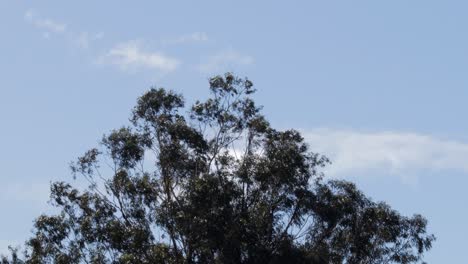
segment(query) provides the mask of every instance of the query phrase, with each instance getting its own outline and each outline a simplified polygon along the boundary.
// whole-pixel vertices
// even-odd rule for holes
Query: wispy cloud
[[[99,40],[103,38],[103,33],[96,33],[96,34],[85,31],[76,31],[70,30],[67,24],[45,17],[41,16],[37,11],[31,9],[26,11],[24,15],[25,20],[32,25],[42,32],[42,36],[48,40],[53,34],[62,36],[64,38],[69,40],[73,45],[82,49],[86,49],[90,46],[93,41]]]
[[[25,12],[24,18],[31,24],[40,29],[46,31],[44,32],[48,34],[53,33],[65,33],[67,29],[67,25],[66,24],[61,22],[55,21],[49,18],[40,17],[38,13],[31,9]]]
[[[227,70],[241,66],[250,65],[254,63],[254,58],[248,55],[244,55],[236,51],[232,50],[227,50],[208,57],[207,61],[199,64],[197,68],[202,72],[206,73],[210,73],[222,71]]]
[[[91,34],[87,32],[80,32],[82,33],[74,34],[73,35],[73,42],[79,47],[85,49],[89,48],[89,47],[93,41],[95,41],[99,40],[103,38],[104,34],[102,33]]]
[[[180,65],[180,61],[157,51],[150,52],[143,49],[141,41],[128,41],[130,42],[121,43],[112,48],[105,54],[98,58],[97,62],[100,64],[110,64],[119,67],[121,70],[133,72],[140,69],[156,70],[162,72],[170,72],[175,70]]]
[[[163,45],[182,44],[188,43],[205,42],[209,40],[208,35],[204,32],[193,32],[193,33],[182,35],[177,37],[167,38],[162,39],[161,41]]]
[[[166,55],[159,51],[149,51],[143,48],[143,41],[130,41],[117,44],[95,60],[99,64],[113,65],[126,72],[133,72],[144,69],[149,70],[155,70],[159,74],[163,74],[174,71],[182,63],[178,60]],[[76,31],[72,30],[64,23],[40,16],[35,10],[31,10],[26,11],[24,17],[27,22],[42,31],[42,35],[46,38],[50,38],[52,34],[60,35],[71,42],[73,46],[82,49],[88,49],[92,43],[103,38],[104,33],[90,33],[86,31]],[[199,41],[206,41],[208,38],[206,34],[201,32],[194,33],[180,36],[171,40],[172,43],[181,43]]]
[[[328,175],[335,176],[345,176],[349,173],[354,172],[363,173],[367,172],[380,173],[389,173],[401,176],[406,179],[418,171],[437,170],[457,170],[468,174],[468,143],[439,139],[431,136],[413,133],[389,132],[380,132],[370,133],[344,130],[318,129],[304,132],[305,138],[310,145],[313,151],[325,154],[331,158],[333,163],[327,170]]]

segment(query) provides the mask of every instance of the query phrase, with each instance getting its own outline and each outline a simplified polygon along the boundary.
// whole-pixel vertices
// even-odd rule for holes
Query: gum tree
[[[361,192],[350,182],[324,179],[321,169],[329,163],[327,158],[311,151],[299,132],[294,130],[280,131],[272,128],[250,96],[255,92],[252,82],[229,74],[211,78],[209,82],[211,97],[186,109],[182,95],[162,89],[151,89],[140,97],[132,113],[129,125],[115,130],[103,138],[100,146],[87,152],[71,165],[73,176],[89,181],[89,187],[79,188],[65,182],[54,182],[51,187],[51,202],[60,211],[55,215],[41,215],[35,220],[33,237],[27,241],[21,254],[13,250],[11,256],[3,258],[2,263],[413,263],[421,261],[423,253],[431,248],[434,237],[426,232],[426,220],[421,216],[404,217],[383,202],[374,202]]]

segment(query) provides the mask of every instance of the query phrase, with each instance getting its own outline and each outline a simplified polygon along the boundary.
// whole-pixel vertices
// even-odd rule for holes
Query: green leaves
[[[419,216],[411,218],[403,217],[384,203],[376,203],[372,201],[357,189],[354,184],[343,181],[331,181],[331,182],[319,185],[313,212],[320,219],[308,232],[308,244],[311,250],[316,252],[323,259],[336,259],[337,263],[343,259],[343,254],[347,254],[346,259],[352,263],[412,263],[420,260],[422,253],[430,248],[435,236],[426,234],[426,220]]]
[[[99,167],[97,158],[101,153],[100,151],[94,148],[85,153],[82,157],[78,158],[78,160],[76,163],[72,163],[70,164],[70,168],[74,177],[79,173],[92,176],[95,168]]]
[[[112,131],[110,135],[103,138],[102,143],[108,150],[111,157],[116,165],[123,168],[133,168],[142,159],[144,155],[144,151],[145,147],[149,144],[142,135],[137,134],[132,132],[130,128],[123,127],[118,130]]]
[[[170,116],[177,111],[177,109],[184,106],[184,102],[182,96],[175,93],[171,91],[167,91],[161,88],[159,89],[155,89],[153,88],[147,92],[139,98],[136,106],[133,111],[133,115],[131,120],[134,122],[138,122],[138,120],[144,120],[148,122],[152,122],[156,123],[158,118],[168,115]]]

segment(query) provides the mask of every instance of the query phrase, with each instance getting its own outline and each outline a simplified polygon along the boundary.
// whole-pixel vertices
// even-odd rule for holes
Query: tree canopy
[[[112,131],[102,139],[100,146],[90,150],[71,164],[72,175],[90,183],[85,187],[78,187],[66,182],[56,182],[51,185],[51,202],[58,210],[56,215],[41,215],[34,222],[33,234],[21,250],[12,250],[11,254],[2,258],[1,263],[265,263],[412,263],[422,261],[423,253],[430,249],[435,237],[426,231],[427,222],[421,215],[403,216],[383,202],[374,202],[357,189],[353,183],[341,180],[327,180],[321,171],[330,162],[326,157],[311,150],[297,130],[280,131],[273,129],[251,97],[255,90],[251,81],[228,73],[209,79],[210,98],[204,101],[197,101],[187,109],[182,95],[163,89],[151,89],[138,98],[128,125]]]

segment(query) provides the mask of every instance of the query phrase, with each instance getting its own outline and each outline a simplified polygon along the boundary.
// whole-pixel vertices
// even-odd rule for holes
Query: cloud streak
[[[204,32],[193,32],[193,33],[182,35],[177,37],[169,38],[162,39],[162,44],[165,45],[183,44],[190,43],[205,42],[209,40],[208,35]]]
[[[91,34],[87,32],[80,32],[82,33],[74,34],[72,35],[72,39],[75,44],[80,48],[85,49],[89,48],[92,42],[102,39],[104,34],[103,33]]]
[[[25,20],[36,28],[42,31],[42,36],[48,40],[52,35],[52,34],[59,35],[64,38],[69,40],[73,45],[81,49],[85,49],[89,48],[92,42],[103,39],[103,33],[99,33],[95,34],[89,32],[83,31],[76,31],[70,30],[67,24],[54,20],[40,16],[39,13],[31,9],[26,11],[24,16]]]
[[[168,56],[160,52],[151,52],[147,51],[142,48],[141,42],[137,41],[131,41],[118,44],[112,48],[105,54],[98,59],[98,64],[107,64],[117,66],[122,70],[128,72],[133,72],[142,69],[156,70],[162,72],[171,72],[177,69],[180,64],[180,61],[174,58]]]
[[[227,70],[230,68],[235,68],[241,66],[253,65],[254,61],[253,57],[246,55],[244,55],[236,51],[232,50],[228,50],[226,51],[220,52],[210,57],[208,57],[207,61],[198,65],[198,70],[205,73],[210,73],[222,71]]]
[[[25,15],[24,16],[25,20],[32,24],[36,27],[38,28],[46,31],[46,33],[57,33],[61,34],[66,32],[67,30],[67,25],[64,23],[55,21],[49,18],[44,18],[39,16],[35,11],[30,9],[30,10],[26,11]]]
[[[468,174],[468,143],[439,139],[431,136],[414,133],[388,132],[381,132],[369,133],[345,130],[317,129],[315,130],[304,131],[304,136],[313,151],[328,155],[332,160],[333,164],[328,167],[326,174],[333,176],[345,176],[350,173],[363,173],[370,172],[383,174],[388,173],[398,175],[406,179],[418,171],[437,170],[457,170]]]

